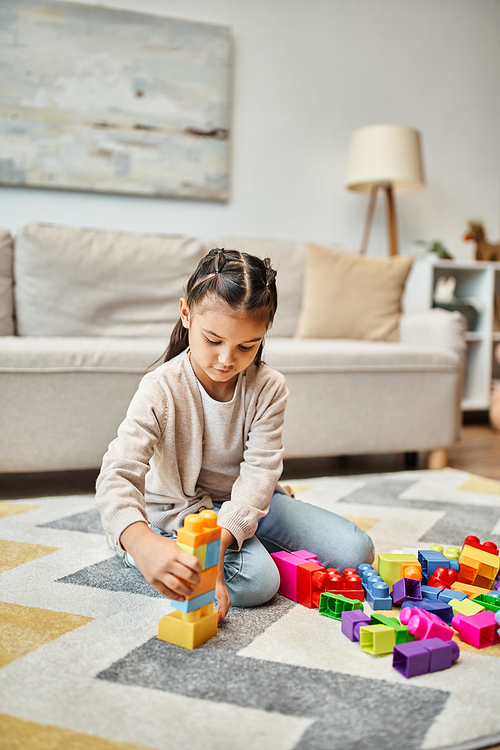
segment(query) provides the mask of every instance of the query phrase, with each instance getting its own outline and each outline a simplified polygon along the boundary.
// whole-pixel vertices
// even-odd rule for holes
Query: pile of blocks
[[[221,527],[217,526],[217,514],[211,510],[205,510],[197,514],[190,514],[185,517],[183,527],[177,532],[177,547],[196,556],[202,565],[199,584],[193,588],[192,593],[180,602],[171,599],[170,604],[176,611],[161,618],[158,629],[158,639],[192,650],[201,645],[217,634],[218,612],[214,607],[216,582],[220,550]]]
[[[353,642],[359,642],[362,650],[373,655],[393,654],[393,667],[406,678],[451,667],[459,655],[459,645],[452,639],[455,634],[463,641],[479,649],[500,642],[500,565],[499,549],[491,542],[481,543],[477,537],[470,536],[465,539],[462,549],[450,546],[445,552],[438,544],[414,554],[379,554],[377,570],[368,564],[360,565],[357,570],[324,569],[315,555],[305,550],[291,553],[282,552],[271,554],[282,577],[279,593],[309,608],[319,608],[319,613],[341,622],[341,631]],[[378,613],[384,610],[392,610],[393,606],[401,607],[399,618]],[[373,611],[371,615],[365,613],[363,604],[365,600]]]

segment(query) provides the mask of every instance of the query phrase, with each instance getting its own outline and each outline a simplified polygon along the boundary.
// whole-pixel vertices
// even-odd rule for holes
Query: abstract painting
[[[229,141],[231,42],[229,27],[52,0],[2,0],[0,4],[0,185],[224,201],[229,199]]]

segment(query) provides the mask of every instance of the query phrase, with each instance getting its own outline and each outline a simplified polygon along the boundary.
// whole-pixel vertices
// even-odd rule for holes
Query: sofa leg
[[[405,465],[406,469],[413,469],[417,468],[418,462],[418,452],[405,452]]]
[[[428,457],[427,468],[431,470],[442,469],[447,466],[447,452],[446,448],[439,448],[431,451]]]

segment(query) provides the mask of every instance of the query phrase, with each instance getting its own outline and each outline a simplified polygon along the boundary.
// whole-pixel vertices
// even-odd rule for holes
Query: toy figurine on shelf
[[[475,255],[475,259],[479,261],[500,261],[500,243],[493,244],[486,239],[486,235],[483,223],[478,221],[475,222],[469,221],[468,231],[463,236],[464,241],[472,241],[476,243]]]

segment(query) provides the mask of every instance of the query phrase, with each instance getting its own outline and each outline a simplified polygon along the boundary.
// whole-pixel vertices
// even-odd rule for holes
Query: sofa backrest
[[[0,336],[13,335],[14,331],[13,300],[13,239],[9,232],[0,228]]]
[[[124,233],[32,223],[22,228],[16,236],[14,268],[17,333],[24,336],[78,336],[167,337],[179,316],[178,300],[183,295],[185,283],[206,251],[202,241],[194,237]]]

